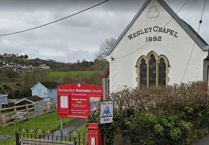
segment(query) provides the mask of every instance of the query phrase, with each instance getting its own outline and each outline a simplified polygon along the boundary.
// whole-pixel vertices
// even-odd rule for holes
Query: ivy
[[[157,124],[154,126],[154,130],[156,134],[160,133],[158,134],[162,135],[163,128],[164,127],[159,124]]]

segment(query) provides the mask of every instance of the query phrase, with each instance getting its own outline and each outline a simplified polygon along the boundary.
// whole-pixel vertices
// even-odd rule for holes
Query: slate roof
[[[157,0],[164,8],[173,18],[185,31],[196,43],[203,51],[208,51],[208,45],[198,34],[193,28],[180,18],[179,17],[167,4],[164,0]],[[150,2],[152,0],[147,0],[142,7],[135,16],[129,24],[125,29],[121,35],[120,35],[115,44],[109,51],[108,53],[107,51],[107,55],[110,55],[111,53],[115,48],[120,41],[124,36],[129,29],[134,23],[136,20],[140,15],[146,7]]]
[[[109,64],[107,64],[103,69],[101,73],[100,72],[100,76],[104,76],[108,70],[109,68]]]
[[[31,97],[26,97],[25,99],[29,100],[33,102],[36,102],[39,101],[44,99],[38,96],[33,96]]]
[[[39,82],[48,89],[53,89],[57,88],[58,84],[59,83],[53,82]]]
[[[8,94],[0,94],[0,98],[3,97],[8,97]]]
[[[38,101],[42,100],[44,99],[38,96],[32,96],[30,97],[26,97],[19,101],[14,104],[17,105],[21,105],[34,103]]]

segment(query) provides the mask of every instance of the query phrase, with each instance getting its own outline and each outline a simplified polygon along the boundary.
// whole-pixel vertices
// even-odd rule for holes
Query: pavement
[[[81,126],[86,123],[86,119],[76,119],[66,125],[64,126],[63,127],[63,135],[61,136],[65,137],[65,133],[67,133],[69,136],[70,132],[77,130],[80,126]],[[54,139],[52,139],[52,133],[50,133],[48,137],[48,135],[44,136],[49,140],[55,140],[55,137],[58,141],[59,140],[62,138],[60,138],[61,134],[60,131],[56,132],[56,128],[53,136]],[[60,128],[57,129],[57,130],[60,130]],[[83,136],[83,134],[80,135]],[[56,137],[57,136],[58,136],[60,137]]]
[[[206,136],[201,139],[200,139],[194,143],[190,145],[209,145],[209,135],[208,135]]]
[[[67,132],[65,133],[69,134],[71,131],[76,130],[81,126],[86,123],[86,119],[77,119],[73,121],[63,127],[63,133]]]

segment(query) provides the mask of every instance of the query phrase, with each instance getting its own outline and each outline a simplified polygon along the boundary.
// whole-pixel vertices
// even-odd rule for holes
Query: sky
[[[142,6],[146,0],[110,0],[105,3],[87,11],[59,22],[37,29],[30,31],[13,35],[5,36],[0,37],[0,54],[8,53],[12,53],[20,55],[28,55],[30,59],[38,58],[43,59],[50,59],[62,62],[77,62],[77,60],[84,60],[93,61],[96,57],[95,53],[99,50],[100,45],[107,39],[112,37],[117,39]],[[65,17],[102,2],[102,0],[0,0],[0,35],[14,32],[35,27]],[[189,0],[185,7],[177,14],[196,30],[198,30],[199,22],[205,0]],[[205,41],[209,43],[209,21],[208,17],[209,13],[209,0],[207,0],[203,18],[203,22],[200,30],[200,34]],[[164,0],[176,13],[187,0]]]

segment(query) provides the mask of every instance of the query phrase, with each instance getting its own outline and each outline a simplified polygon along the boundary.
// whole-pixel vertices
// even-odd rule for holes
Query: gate
[[[27,138],[38,139],[50,140],[63,141],[76,142],[76,145],[88,145],[88,135],[87,130],[84,134],[80,134],[77,130],[71,130],[68,134],[66,130],[63,134],[62,131],[59,129],[55,129],[51,132],[48,130],[46,133],[42,128],[38,128],[33,131],[32,129],[30,130],[29,131],[26,127],[22,127],[17,131],[15,127],[15,129],[16,145],[21,145],[21,137]]]

